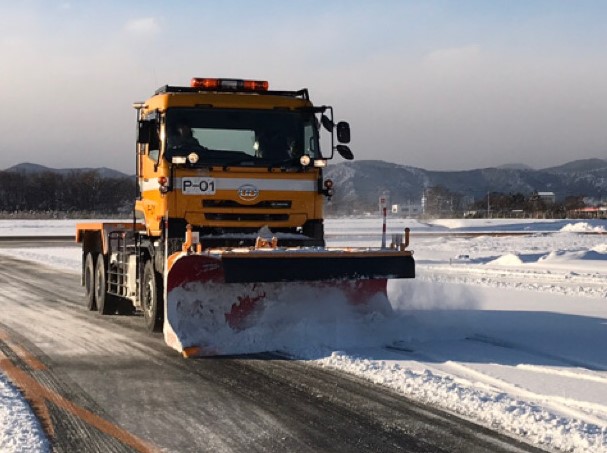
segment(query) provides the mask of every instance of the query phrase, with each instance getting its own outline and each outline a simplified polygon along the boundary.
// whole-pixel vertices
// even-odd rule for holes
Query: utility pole
[[[489,220],[490,214],[490,192],[488,192],[487,195],[487,217]]]

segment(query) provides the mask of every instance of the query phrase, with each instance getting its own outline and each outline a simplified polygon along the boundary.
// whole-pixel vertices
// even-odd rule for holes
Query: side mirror
[[[341,143],[350,143],[351,138],[350,131],[350,127],[348,123],[342,121],[337,124],[337,140]]]
[[[334,127],[334,123],[325,115],[323,114],[321,117],[321,123],[322,125],[327,131],[332,132]]]
[[[344,145],[338,145],[337,144],[336,149],[340,155],[340,156],[346,160],[353,160],[354,156],[352,152],[348,146]]]
[[[149,149],[159,149],[159,141],[157,131],[157,124],[155,120],[140,120],[138,123],[137,138],[137,142],[143,144],[149,144]]]
[[[146,144],[150,143],[153,122],[148,120],[140,120],[138,123],[137,138],[137,142],[142,144]]]

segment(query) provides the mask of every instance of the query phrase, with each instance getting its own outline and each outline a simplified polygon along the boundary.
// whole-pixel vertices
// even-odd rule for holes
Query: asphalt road
[[[1,368],[26,394],[51,437],[55,451],[72,451],[265,452],[506,452],[539,450],[430,407],[426,407],[380,387],[351,376],[273,354],[197,359],[183,359],[164,344],[162,336],[145,333],[141,316],[101,316],[86,310],[79,276],[0,255],[0,358]]]

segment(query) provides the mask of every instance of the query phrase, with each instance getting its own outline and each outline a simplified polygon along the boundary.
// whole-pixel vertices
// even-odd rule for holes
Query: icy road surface
[[[267,317],[255,332],[230,338],[246,349],[247,341],[266,342],[267,350],[280,350],[318,365],[349,372],[398,391],[409,397],[446,409],[496,430],[511,434],[540,446],[566,451],[587,452],[607,451],[607,245],[607,235],[584,233],[605,233],[605,222],[521,221],[437,221],[429,225],[401,219],[391,223],[390,231],[396,232],[409,225],[413,232],[439,233],[436,237],[414,238],[411,246],[416,252],[418,278],[414,281],[390,283],[389,290],[396,314],[390,319],[375,316],[359,319],[338,308],[331,312],[332,321],[321,306],[305,320],[277,323],[275,317]],[[329,245],[377,245],[382,223],[377,219],[336,219],[327,221]],[[28,249],[19,248],[0,251],[80,272],[80,254],[77,249],[49,248]],[[474,238],[441,237],[440,232],[477,231],[487,235]],[[494,231],[530,232],[531,236],[491,237]]]
[[[84,309],[77,274],[0,255],[0,282],[4,291],[0,300],[4,315],[0,324],[0,348],[7,357],[0,365],[9,378],[25,391],[52,440],[54,451],[179,452],[254,452],[281,451],[314,453],[320,451],[345,452],[440,452],[445,451],[466,453],[535,452],[534,448],[431,407],[418,404],[386,388],[337,370],[320,367],[314,362],[295,360],[276,353],[185,360],[164,344],[161,335],[150,335],[143,329],[141,316],[100,316]],[[19,440],[4,451],[35,451],[35,445],[22,445]]]

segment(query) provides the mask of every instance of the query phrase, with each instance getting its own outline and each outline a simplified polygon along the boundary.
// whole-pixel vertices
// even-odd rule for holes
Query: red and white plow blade
[[[387,279],[336,280],[305,282],[292,281],[284,282],[225,283],[224,271],[219,258],[207,255],[184,255],[173,260],[167,277],[164,331],[165,340],[170,346],[188,356],[224,355],[267,351],[271,344],[267,337],[278,329],[286,329],[290,325],[307,321],[325,323],[338,322],[345,316],[365,316],[371,313],[388,314],[391,310],[386,294]]]

